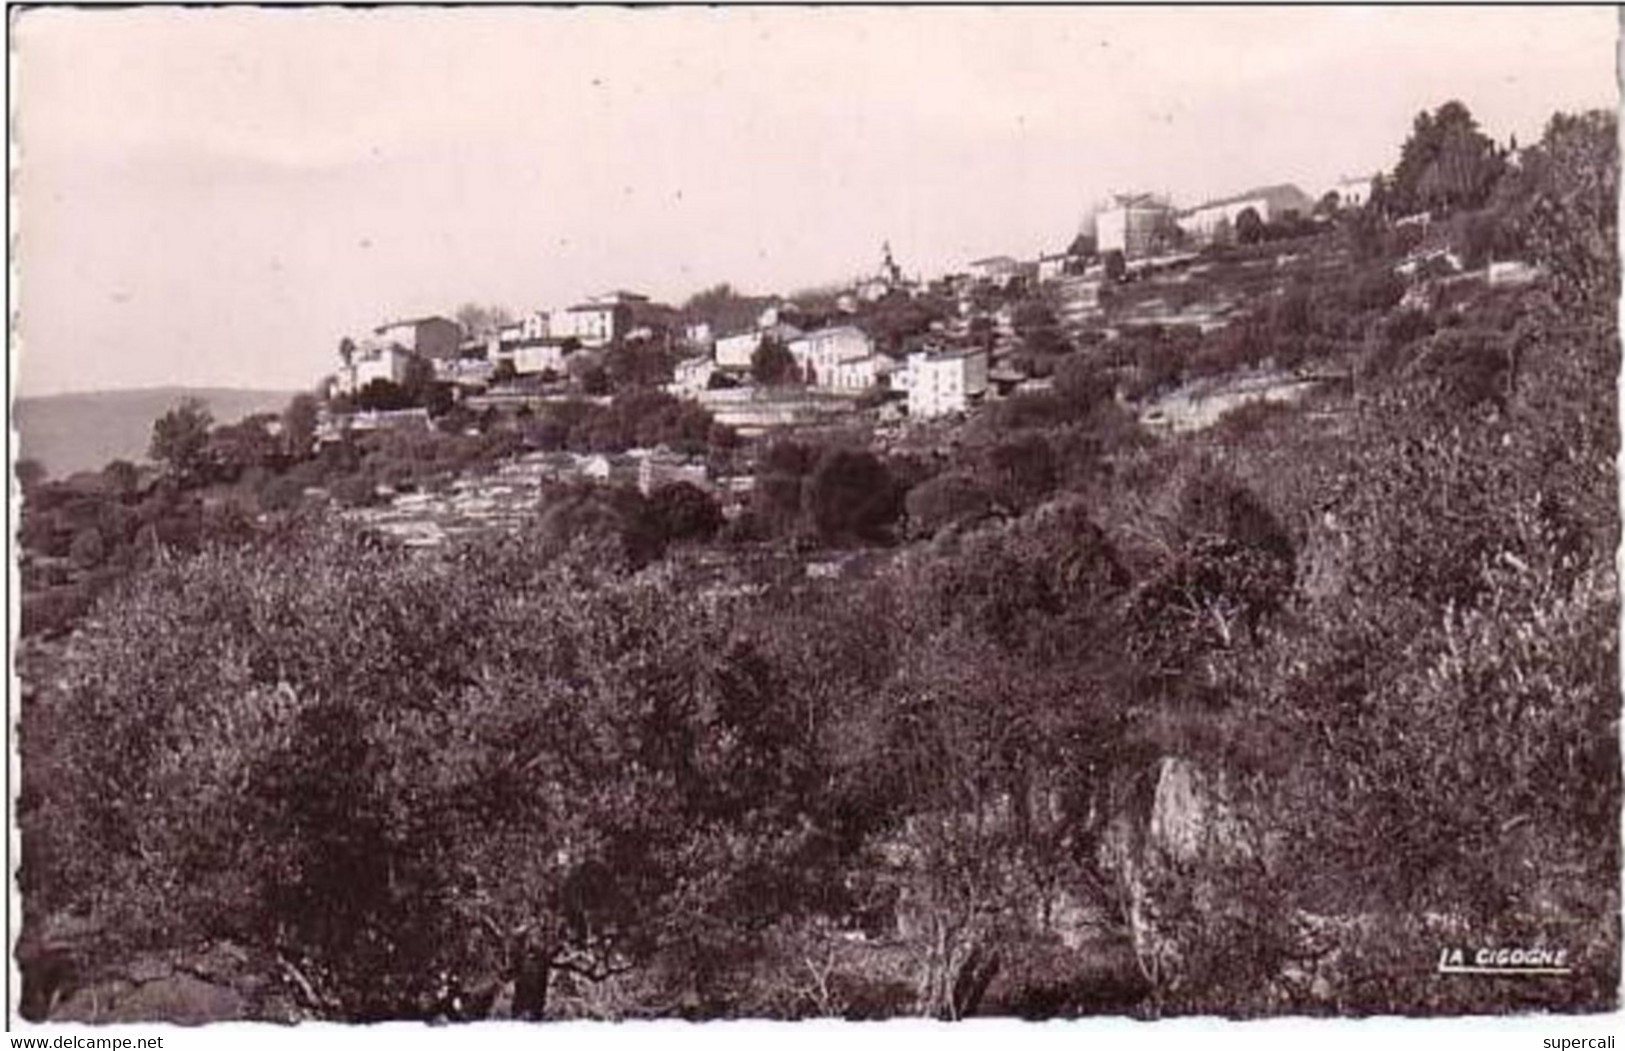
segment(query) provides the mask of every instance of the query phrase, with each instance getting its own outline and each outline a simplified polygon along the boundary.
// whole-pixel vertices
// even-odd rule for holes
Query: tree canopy
[[[214,421],[205,402],[194,398],[188,398],[154,422],[149,451],[151,459],[165,465],[171,472],[183,478],[195,476],[207,465],[210,432]]]
[[[1505,166],[1504,157],[1492,140],[1480,132],[1478,125],[1464,104],[1453,100],[1440,105],[1435,111],[1419,113],[1386,189],[1386,205],[1394,215],[1425,210],[1447,215],[1459,210],[1483,206]]]
[[[751,361],[752,377],[760,384],[767,386],[781,385],[793,381],[797,375],[796,361],[786,346],[780,340],[764,336],[753,353]]]

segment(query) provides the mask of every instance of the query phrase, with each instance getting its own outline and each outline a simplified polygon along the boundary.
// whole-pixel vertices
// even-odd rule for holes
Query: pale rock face
[[[1145,845],[1148,853],[1160,855],[1161,859],[1184,863],[1205,859],[1229,861],[1250,853],[1241,823],[1230,802],[1223,780],[1209,773],[1190,760],[1177,757],[1163,757],[1158,765]]]
[[[1351,557],[1351,541],[1334,514],[1329,510],[1323,513],[1319,529],[1314,530],[1300,557],[1300,573],[1301,589],[1306,596],[1314,600],[1328,599],[1340,593],[1346,585]]]
[[[1201,790],[1198,775],[1188,761],[1165,757],[1161,762],[1156,784],[1150,822],[1151,845],[1179,861],[1194,861],[1200,853],[1207,819],[1212,806]]]
[[[1159,975],[1178,967],[1178,951],[1160,930],[1159,905],[1153,887],[1171,866],[1187,871],[1187,878],[1198,878],[1204,864],[1235,860],[1250,852],[1241,820],[1230,803],[1223,781],[1187,758],[1165,756],[1157,762],[1148,809],[1129,808],[1114,821],[1102,841],[1102,859],[1117,878],[1124,918],[1144,976],[1155,985]]]

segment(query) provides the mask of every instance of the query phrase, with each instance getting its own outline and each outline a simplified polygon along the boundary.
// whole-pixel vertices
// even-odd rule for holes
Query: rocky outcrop
[[[1203,873],[1249,858],[1252,852],[1245,826],[1223,776],[1210,771],[1188,758],[1163,756],[1130,790],[1101,839],[1099,862],[1112,883],[1111,889],[1144,979],[1155,990],[1180,966],[1180,948],[1165,929],[1163,887],[1178,886],[1183,903],[1200,902],[1214,893]]]
[[[1212,775],[1185,758],[1164,757],[1158,765],[1147,833],[1147,847],[1166,859],[1182,863],[1192,863],[1205,859],[1235,860],[1247,853],[1244,830],[1222,776]]]

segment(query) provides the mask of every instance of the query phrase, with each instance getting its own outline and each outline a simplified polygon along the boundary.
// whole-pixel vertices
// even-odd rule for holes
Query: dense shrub
[[[646,500],[634,489],[581,483],[553,487],[543,496],[542,507],[531,532],[536,550],[552,559],[573,551],[606,567],[639,568],[659,557],[668,541],[667,529],[680,523],[669,520],[664,512],[652,512]]]
[[[993,497],[970,472],[955,470],[942,473],[909,490],[906,499],[906,508],[911,530],[922,535],[930,535],[956,522],[976,519],[993,509]]]
[[[382,500],[371,478],[360,475],[341,477],[330,486],[330,494],[336,502],[345,507],[365,507],[374,505]]]
[[[1398,303],[1404,294],[1404,287],[1402,282],[1389,266],[1381,266],[1364,271],[1356,280],[1351,297],[1353,306],[1362,311],[1387,311]]]
[[[1033,506],[1054,490],[1057,482],[1057,471],[1054,452],[1048,441],[1040,435],[1027,434],[997,443],[983,452],[979,472],[994,499],[1006,507],[1023,509]]]
[[[824,453],[807,479],[803,495],[805,511],[821,538],[828,542],[849,539],[876,541],[888,538],[890,527],[902,510],[902,493],[884,464],[870,452],[834,448]]]
[[[129,589],[69,658],[69,686],[31,711],[31,771],[51,778],[23,817],[33,857],[50,861],[24,875],[31,909],[94,908],[105,947],[175,947],[204,933],[278,954],[303,983],[309,1010],[336,1018],[430,1017],[448,1010],[441,984],[447,974],[466,992],[491,979],[516,978],[521,1013],[545,1009],[540,973],[608,976],[659,957],[694,960],[734,947],[692,916],[785,917],[797,911],[798,796],[811,773],[792,713],[775,706],[762,662],[734,643],[728,614],[683,600],[667,582],[607,583],[488,551],[477,559],[411,560],[353,539],[304,539],[271,555],[210,555],[168,566]]]
[[[717,502],[703,490],[688,482],[675,482],[660,486],[651,493],[647,503],[646,512],[664,542],[708,540],[715,536],[723,524],[722,512]]]

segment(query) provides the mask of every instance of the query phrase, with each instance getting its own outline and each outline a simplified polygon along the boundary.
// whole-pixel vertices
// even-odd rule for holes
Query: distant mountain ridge
[[[36,460],[46,468],[49,477],[60,478],[82,471],[98,470],[116,458],[137,462],[146,461],[153,421],[188,397],[204,400],[217,423],[228,423],[259,412],[280,412],[298,391],[176,386],[72,393],[17,398],[12,405],[12,426],[19,434],[13,446],[16,457]]]

